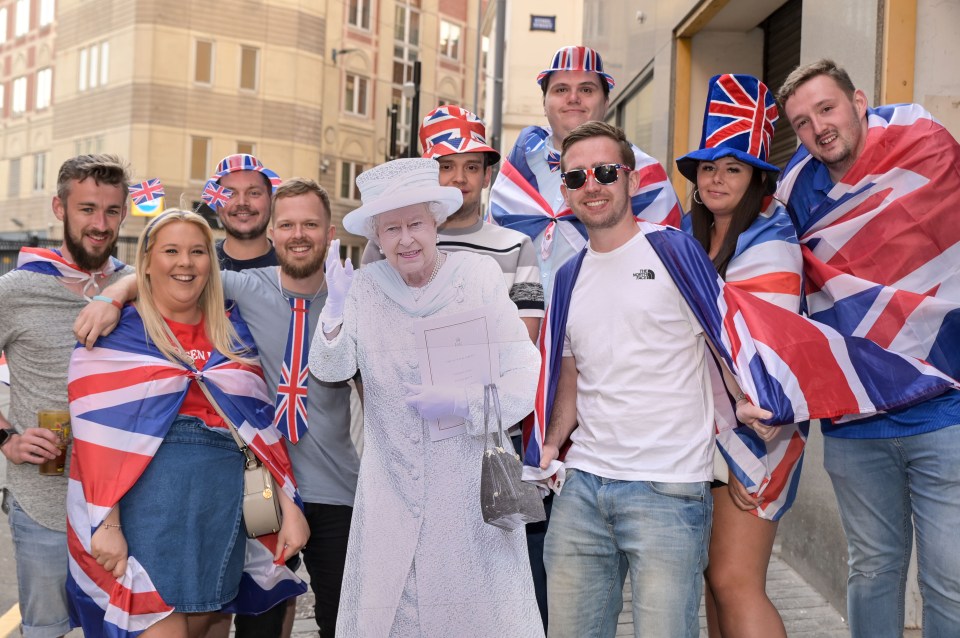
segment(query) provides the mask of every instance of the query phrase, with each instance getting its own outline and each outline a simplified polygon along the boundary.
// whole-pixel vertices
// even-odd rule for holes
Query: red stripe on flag
[[[537,204],[542,210],[546,216],[553,217],[553,210],[547,203],[543,197],[520,173],[510,162],[504,162],[500,172],[507,179],[524,192],[524,194]]]
[[[764,502],[759,508],[765,510],[777,501],[784,489],[789,487],[795,465],[803,454],[806,443],[798,431],[794,431],[783,457],[771,472],[769,483],[763,493]]]
[[[125,388],[142,383],[181,376],[187,376],[187,371],[164,365],[138,366],[125,369],[122,374],[113,372],[86,375],[68,383],[68,398],[72,400],[86,396]]]
[[[167,605],[156,591],[133,592],[122,584],[110,573],[97,563],[92,556],[85,551],[79,538],[73,528],[68,525],[67,530],[68,548],[71,555],[84,574],[93,581],[98,588],[109,595],[110,604],[126,611],[131,615],[156,614],[172,611],[173,607]]]
[[[782,271],[780,272],[772,272],[746,279],[742,279],[728,283],[748,292],[755,293],[774,293],[796,295],[800,293],[801,279],[799,274]]]
[[[75,438],[73,445],[71,476],[77,478],[81,476],[86,501],[97,506],[113,507],[120,499],[139,478],[151,460],[151,456],[110,448]]]
[[[902,290],[896,290],[865,336],[865,337],[888,349],[893,340],[901,332],[909,317],[924,300],[925,296]]]

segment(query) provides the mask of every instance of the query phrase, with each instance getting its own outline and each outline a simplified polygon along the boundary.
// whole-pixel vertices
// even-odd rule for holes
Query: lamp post
[[[421,76],[421,62],[418,60],[414,62],[413,81],[404,83],[402,90],[404,97],[408,98],[412,98],[410,120],[410,137],[407,152],[407,157],[416,157],[419,155],[417,151],[417,132],[419,128],[419,108]]]

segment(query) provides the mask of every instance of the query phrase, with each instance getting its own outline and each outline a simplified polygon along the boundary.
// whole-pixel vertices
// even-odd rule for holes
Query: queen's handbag
[[[514,451],[510,441],[503,429],[499,398],[495,384],[487,384],[484,389],[484,432],[485,448],[482,456],[480,495],[483,520],[487,523],[510,531],[522,528],[525,524],[545,520],[545,510],[537,487],[521,480],[522,468],[519,457]],[[490,420],[495,418],[497,427],[495,434],[498,444],[492,447],[489,431]]]

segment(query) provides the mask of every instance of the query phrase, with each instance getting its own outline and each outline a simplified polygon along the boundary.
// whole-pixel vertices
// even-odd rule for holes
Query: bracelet
[[[745,394],[741,391],[737,396],[735,399],[735,405],[738,406],[743,401],[747,401],[747,398]]]
[[[104,302],[114,305],[117,309],[122,310],[123,304],[118,300],[112,299],[103,295],[97,295],[93,297],[92,296],[92,300]]]
[[[109,529],[112,528],[118,529],[123,528],[121,524],[102,523],[100,527]]]

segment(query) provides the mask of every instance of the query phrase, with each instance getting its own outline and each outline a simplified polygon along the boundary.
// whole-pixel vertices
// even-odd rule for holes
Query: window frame
[[[34,111],[40,111],[49,108],[52,104],[52,66],[39,69],[36,74],[35,85],[35,94]]]
[[[204,86],[214,86],[215,78],[216,43],[214,40],[203,38],[194,38],[193,57],[193,84]],[[209,62],[207,70],[209,76],[209,80],[204,80],[198,79],[199,49],[201,44],[209,45]]]
[[[261,48],[249,45],[240,45],[240,50],[238,70],[239,74],[238,79],[238,90],[254,93],[258,92],[260,87]],[[244,86],[244,63],[246,51],[252,51],[256,53],[253,71],[253,87]]]
[[[13,79],[12,88],[11,115],[16,116],[21,116],[25,114],[27,110],[28,80],[26,74]]]
[[[464,28],[462,24],[441,18],[440,23],[440,35],[438,41],[438,46],[441,57],[445,59],[460,62],[461,58]],[[457,30],[457,35],[454,54],[451,54],[449,50],[451,48],[449,44],[449,39],[445,45],[443,38],[444,27]]]
[[[369,78],[352,72],[345,72],[344,77],[344,89],[343,93],[344,97],[343,108],[345,113],[361,117],[369,117],[370,84],[371,85]],[[354,79],[354,89],[349,88],[350,80]],[[352,103],[348,105],[348,99],[352,96]]]
[[[22,37],[28,34],[30,30],[30,0],[16,0],[15,5],[14,38]]]

